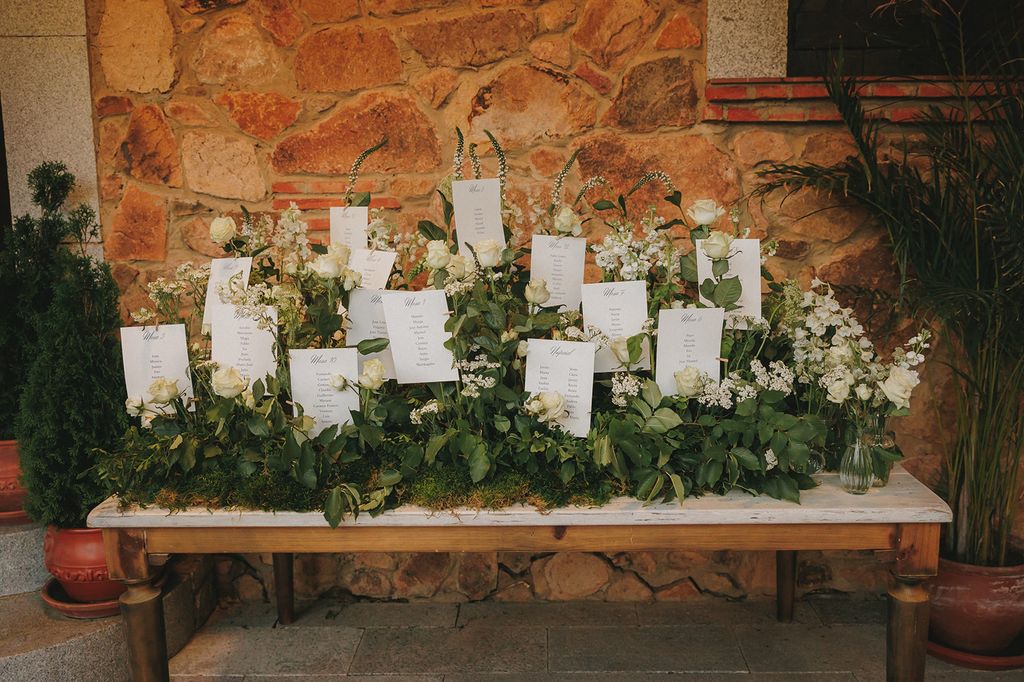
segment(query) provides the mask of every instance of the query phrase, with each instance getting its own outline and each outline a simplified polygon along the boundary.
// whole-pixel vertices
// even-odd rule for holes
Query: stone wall
[[[488,128],[508,147],[514,196],[545,195],[551,179],[575,148],[581,151],[570,185],[599,173],[621,188],[647,170],[660,169],[672,176],[686,203],[706,197],[738,205],[757,235],[779,239],[779,255],[769,265],[774,274],[891,290],[896,279],[883,234],[859,210],[835,206],[839,199],[805,196],[762,203],[744,199],[756,183],[753,171],[762,160],[833,162],[853,152],[850,140],[834,122],[780,123],[721,123],[705,97],[706,6],[697,0],[88,0],[87,9],[101,211],[107,258],[113,262],[126,310],[144,304],[144,285],[183,262],[217,255],[206,234],[210,219],[243,203],[251,209],[274,211],[296,201],[315,230],[327,230],[327,207],[338,204],[350,163],[359,151],[387,135],[391,143],[368,161],[360,188],[374,191],[374,205],[396,210],[408,230],[423,216],[438,216],[432,188],[449,170],[456,125],[483,148]],[[726,552],[610,555],[417,555],[303,558],[297,570],[302,588],[309,594],[336,586],[373,597],[670,599],[705,594],[735,597],[772,590],[773,562],[768,555]],[[934,424],[948,379],[933,362],[913,405],[918,415],[897,426],[909,469],[934,483],[937,466]],[[871,556],[807,554],[800,564],[803,589],[878,590],[884,576]],[[248,563],[222,564],[222,588],[255,597],[268,562],[251,556]]]

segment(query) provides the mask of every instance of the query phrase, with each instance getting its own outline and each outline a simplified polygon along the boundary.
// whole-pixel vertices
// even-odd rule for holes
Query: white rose
[[[332,374],[329,378],[329,382],[332,388],[333,388],[337,391],[345,391],[348,387],[349,383],[346,377],[341,374]]]
[[[226,398],[233,398],[243,393],[248,387],[248,382],[235,367],[221,367],[213,372],[211,382],[214,393],[219,396]]]
[[[500,260],[501,248],[495,240],[490,239],[486,239],[478,242],[472,247],[480,266],[486,268],[492,268],[497,266]]]
[[[713,260],[719,260],[728,258],[732,242],[734,238],[726,233],[717,230],[711,232],[709,236],[702,241],[702,247],[706,255]]]
[[[349,264],[351,256],[351,249],[346,245],[340,244],[338,245],[330,245],[328,248],[327,255],[337,260],[341,265],[345,266]]]
[[[514,330],[506,330],[501,333],[500,340],[502,343],[506,343],[517,340],[520,334]]]
[[[362,273],[345,267],[344,274],[344,278],[342,286],[345,291],[349,291],[361,285],[362,279]]]
[[[865,384],[858,384],[855,388],[855,392],[858,398],[863,401],[867,401],[870,400],[873,394],[872,388]]]
[[[327,279],[331,279],[339,277],[345,269],[344,263],[329,253],[320,255],[309,264],[310,269],[316,274],[322,278]]]
[[[426,266],[433,270],[439,270],[445,268],[449,263],[451,259],[451,255],[447,243],[442,240],[434,240],[427,243],[425,262]]]
[[[890,370],[889,376],[880,384],[880,388],[888,399],[898,408],[909,408],[912,391],[920,381],[916,371],[893,365]]]
[[[528,348],[528,340],[521,340],[517,346],[516,355],[521,358],[525,358],[527,354]]]
[[[447,266],[447,270],[450,275],[457,279],[463,279],[467,274],[469,270],[469,264],[465,256],[459,254],[451,255],[451,256]]]
[[[142,396],[129,396],[125,402],[125,408],[128,415],[132,417],[140,416],[144,408],[144,402]]]
[[[379,359],[370,359],[364,363],[362,372],[358,378],[358,382],[360,386],[369,390],[377,390],[384,384],[385,380],[386,369],[383,362]]]
[[[214,242],[220,244],[225,244],[234,238],[237,233],[236,223],[232,217],[217,217],[211,222],[209,231],[210,239]]]
[[[241,394],[243,401],[245,405],[248,409],[255,409],[256,404],[254,396],[251,390],[246,390]]]
[[[850,395],[851,385],[846,379],[839,379],[829,384],[827,391],[827,399],[831,402],[838,404],[845,402]]]
[[[553,223],[556,231],[563,234],[572,234],[574,237],[580,235],[582,231],[582,225],[579,217],[568,204],[563,204],[555,216]]]
[[[623,366],[628,366],[630,358],[629,359],[628,341],[627,337],[620,336],[613,339],[609,342],[608,346],[617,361]]]
[[[148,392],[152,401],[157,404],[168,404],[178,397],[180,393],[176,380],[172,380],[162,377],[153,381],[149,387]]]
[[[526,410],[531,414],[535,415],[540,422],[552,422],[560,420],[566,414],[566,402],[564,396],[560,393],[556,391],[544,391],[531,397],[526,404]]]
[[[724,208],[720,207],[713,199],[702,199],[694,202],[687,211],[687,215],[699,226],[710,225],[726,212]]]
[[[697,367],[687,366],[673,374],[677,389],[678,395],[685,397],[691,397],[700,393],[703,389],[704,380],[701,372]]]
[[[546,280],[542,278],[530,279],[526,286],[524,296],[529,303],[538,305],[542,305],[550,299],[550,293],[547,288]]]

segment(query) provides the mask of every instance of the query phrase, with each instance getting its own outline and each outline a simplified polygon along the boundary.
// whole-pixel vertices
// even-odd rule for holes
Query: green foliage
[[[52,304],[38,322],[38,339],[21,402],[17,428],[24,482],[29,491],[25,509],[35,521],[65,527],[82,527],[89,510],[105,497],[96,475],[94,447],[111,447],[125,430],[124,395],[117,330],[119,326],[118,291],[107,265],[86,257],[64,252],[60,259],[63,272],[57,281]]]

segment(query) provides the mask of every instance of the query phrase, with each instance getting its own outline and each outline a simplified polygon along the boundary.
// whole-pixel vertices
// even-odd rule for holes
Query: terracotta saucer
[[[83,603],[69,600],[56,579],[50,578],[41,590],[41,596],[45,603],[63,615],[71,618],[84,619],[96,619],[116,616],[120,612],[118,599],[100,602]]]
[[[0,512],[0,526],[25,525],[31,523],[31,520],[23,510],[13,510],[15,511]]]
[[[929,640],[928,645],[928,650],[931,655],[939,659],[957,666],[986,671],[998,671],[1014,669],[1024,667],[1024,653],[1012,653],[1004,655],[984,655],[960,651]],[[1010,647],[1016,651],[1020,652],[1020,647]]]

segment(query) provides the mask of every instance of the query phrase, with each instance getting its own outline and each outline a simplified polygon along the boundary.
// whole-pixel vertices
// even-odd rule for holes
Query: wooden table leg
[[[887,629],[887,682],[923,682],[927,655],[929,595],[922,582],[937,572],[940,528],[939,524],[906,524],[901,526],[894,574],[895,582],[889,593],[889,613]]]
[[[278,617],[280,623],[286,625],[294,622],[293,566],[294,555],[289,553],[273,553],[274,578]]]
[[[107,564],[112,578],[123,581],[126,585],[126,591],[120,598],[120,607],[126,636],[130,677],[133,682],[168,682],[169,674],[165,627],[161,590],[153,585],[148,563],[144,531],[116,530],[105,530],[103,534]]]
[[[777,621],[785,623],[792,622],[793,618],[795,596],[797,555],[796,551],[781,550],[776,552],[777,614]]]

